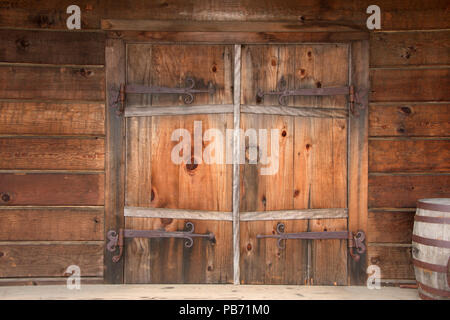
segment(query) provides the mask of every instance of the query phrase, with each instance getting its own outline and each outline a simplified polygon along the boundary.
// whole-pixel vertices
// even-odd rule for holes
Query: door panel
[[[241,212],[254,211],[264,211],[302,209],[347,208],[347,119],[322,118],[267,115],[241,114],[241,127],[244,131],[249,128],[279,130],[279,169],[275,175],[261,175],[261,164],[249,164],[248,158],[241,168]],[[276,239],[256,239],[257,234],[275,234],[278,221],[285,223],[285,232],[328,231],[347,231],[347,219],[301,219],[298,220],[241,222],[241,283],[252,284],[306,284],[342,285],[347,283],[347,240],[287,240],[285,249],[278,249]],[[280,81],[285,81],[287,89],[348,86],[348,45],[308,45],[258,46],[244,46],[242,53],[242,104],[280,106],[278,96],[268,94],[261,100],[257,95],[258,91],[276,91]],[[287,106],[314,108],[347,108],[347,96],[324,96],[304,97],[287,97]],[[250,140],[245,138],[246,156],[254,147]],[[256,149],[263,148],[258,143]]]
[[[217,211],[217,216],[231,210],[232,165],[224,163],[205,164],[202,156],[208,146],[215,141],[200,141],[198,151],[194,150],[194,127],[200,125],[201,136],[209,129],[217,129],[224,133],[233,127],[233,114],[206,114],[204,115],[188,115],[133,117],[127,119],[126,207],[138,207],[183,209]],[[232,281],[232,223],[228,221],[186,219],[137,217],[125,216],[125,229],[142,230],[183,231],[187,221],[194,223],[196,233],[206,233],[213,232],[215,236],[214,242],[201,238],[195,238],[192,247],[185,247],[185,240],[170,238],[154,239],[136,238],[126,239],[125,248],[125,264],[124,277],[126,283],[228,283]],[[218,104],[228,104],[232,102],[231,46],[221,46],[159,45],[133,44],[128,46],[127,65],[127,84],[180,88],[186,86],[185,79],[190,76],[195,82],[195,89],[201,89],[213,85],[216,89],[215,94],[203,93],[195,95],[192,104],[186,106],[182,95],[174,94],[127,94],[127,107],[150,107],[177,106],[188,109],[191,105]],[[198,163],[174,163],[171,158],[172,150],[181,140],[172,141],[172,133],[178,129],[186,129],[191,139],[191,161],[195,158]]]

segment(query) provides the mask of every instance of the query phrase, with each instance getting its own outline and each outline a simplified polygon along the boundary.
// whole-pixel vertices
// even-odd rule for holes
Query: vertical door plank
[[[349,135],[348,182],[349,186],[348,191],[349,227],[349,231],[355,232],[361,230],[367,233],[368,209],[368,92],[359,94],[362,105],[357,116],[350,116],[349,121]],[[351,44],[351,83],[358,89],[369,89],[369,45],[368,41],[358,41]],[[358,262],[355,261],[349,257],[349,274],[350,284],[356,285],[365,283],[366,279],[367,255],[363,254]]]
[[[118,231],[124,224],[123,212],[124,200],[124,169],[123,165],[125,160],[124,149],[124,121],[122,117],[117,116],[115,108],[111,106],[118,94],[112,90],[117,89],[125,82],[125,46],[122,40],[107,40],[105,49],[106,69],[106,88],[108,92],[107,96],[106,115],[107,136],[106,141],[106,157],[105,170],[106,174],[105,189],[105,232],[112,230]],[[112,257],[116,253],[112,253],[107,250],[105,245],[104,261],[105,265],[104,278],[106,283],[123,283],[123,259],[117,263],[112,262]]]

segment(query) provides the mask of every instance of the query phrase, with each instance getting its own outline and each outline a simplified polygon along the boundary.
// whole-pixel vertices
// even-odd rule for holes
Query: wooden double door
[[[139,85],[161,91],[149,93],[126,93],[126,110],[125,228],[132,230],[158,230],[162,232],[188,232],[193,224],[195,234],[214,234],[214,239],[203,237],[193,238],[192,246],[186,246],[186,239],[166,237],[156,238],[126,238],[124,249],[124,283],[232,283],[237,274],[241,284],[301,284],[346,285],[348,277],[348,240],[284,240],[279,244],[276,238],[262,238],[257,235],[278,235],[277,226],[284,224],[284,233],[344,231],[348,229],[348,129],[349,123],[348,96],[339,94],[325,96],[277,95],[273,92],[306,88],[346,87],[350,85],[349,44],[252,45],[156,44],[128,44],[126,48],[126,84],[129,88]],[[168,88],[193,88],[192,101],[186,92],[166,93]],[[233,142],[233,128],[236,123],[241,127],[239,147]],[[239,157],[238,171],[233,172],[233,159]],[[232,243],[239,238],[238,249]],[[233,191],[233,183],[240,188]]]

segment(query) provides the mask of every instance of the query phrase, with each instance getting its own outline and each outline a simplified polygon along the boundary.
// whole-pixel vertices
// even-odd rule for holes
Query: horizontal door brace
[[[113,256],[112,261],[116,263],[120,260],[123,252],[124,240],[126,238],[179,238],[186,239],[184,246],[188,248],[192,247],[193,243],[193,238],[205,238],[212,242],[215,242],[215,237],[214,233],[198,234],[194,233],[194,224],[191,222],[187,222],[185,226],[186,231],[176,231],[154,230],[142,230],[124,229],[120,229],[118,235],[115,230],[110,230],[107,234],[107,238],[109,241],[107,245],[107,251],[114,252],[119,247],[119,255]]]
[[[277,245],[280,250],[285,249],[285,243],[282,244],[282,240],[283,241],[291,239],[314,240],[335,239],[349,240],[348,244],[350,256],[356,261],[359,261],[360,257],[359,254],[366,252],[366,247],[364,243],[365,238],[365,234],[363,231],[359,231],[355,234],[349,231],[336,231],[314,232],[285,233],[285,225],[282,223],[278,223],[276,228],[277,234],[263,235],[259,234],[255,237],[258,239],[267,238],[274,238],[278,239]],[[357,253],[352,252],[354,248]]]

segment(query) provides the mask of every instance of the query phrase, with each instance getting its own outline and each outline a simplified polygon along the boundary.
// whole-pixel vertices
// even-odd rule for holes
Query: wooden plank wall
[[[104,34],[97,32],[82,33],[21,30],[0,30],[0,192],[4,194],[0,202],[0,284],[31,284],[64,282],[65,270],[71,265],[79,265],[84,280],[93,283],[103,281],[104,200],[105,136]]]
[[[100,19],[228,20],[269,21],[289,20],[311,25],[333,24],[365,27],[366,9],[373,2],[368,0],[297,1],[257,0],[213,2],[207,0],[127,1],[76,1],[82,11],[82,31],[75,32],[66,30],[66,8],[73,3],[68,0],[49,1],[11,0],[0,4],[0,192],[8,193],[0,202],[0,284],[45,284],[63,280],[65,268],[71,264],[78,264],[86,281],[101,281],[103,275],[105,118],[105,91],[104,56],[105,36],[100,30]],[[441,0],[378,0],[382,15],[382,32],[371,32],[370,65],[371,87],[369,121],[369,262],[380,265],[384,280],[413,279],[410,248],[412,221],[416,198],[450,196],[450,120],[449,59],[450,21],[448,17],[449,3]]]

